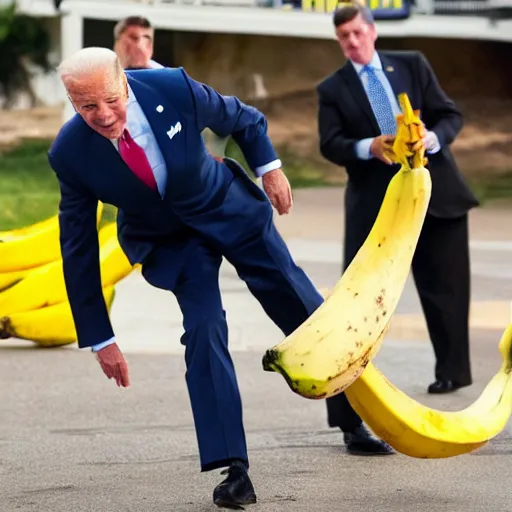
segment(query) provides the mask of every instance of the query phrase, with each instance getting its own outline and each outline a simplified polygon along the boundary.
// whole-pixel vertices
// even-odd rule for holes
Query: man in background
[[[147,18],[140,16],[130,16],[119,21],[114,28],[114,50],[117,54],[123,68],[127,70],[136,69],[161,68],[164,67],[152,59],[154,48],[154,29]]]
[[[129,16],[119,21],[114,28],[114,50],[118,56],[122,66],[125,70],[148,69],[156,69],[165,67],[152,59],[154,51],[154,29],[150,21],[146,18],[142,16]],[[220,137],[207,129],[202,133],[208,148],[213,154],[221,156],[225,154],[226,147],[229,137]]]
[[[390,160],[396,129],[395,116],[400,113],[397,97],[402,92],[407,93],[414,109],[419,109],[426,129],[425,145],[432,182],[432,196],[412,264],[412,270],[436,357],[435,380],[428,388],[428,393],[447,393],[472,383],[469,348],[470,270],[468,232],[468,211],[479,204],[459,172],[449,147],[462,127],[462,116],[452,100],[445,94],[425,57],[420,52],[376,52],[375,47],[377,33],[372,14],[368,8],[354,3],[335,10],[333,21],[338,42],[347,60],[346,64],[317,86],[319,102],[318,123],[321,152],[326,159],[346,168],[348,179],[345,200],[344,270],[349,265],[368,235],[376,219],[390,180],[400,168]],[[327,399],[329,426],[341,428],[346,435],[362,427],[362,423],[343,393]]]

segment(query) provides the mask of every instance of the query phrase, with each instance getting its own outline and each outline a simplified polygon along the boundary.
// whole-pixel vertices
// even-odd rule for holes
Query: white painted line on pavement
[[[326,263],[341,264],[343,246],[341,241],[327,240],[295,239],[292,238],[285,241],[294,259],[297,261],[317,263]],[[512,241],[494,241],[474,240],[470,242],[470,249],[479,251],[500,252],[512,252]]]
[[[487,251],[501,251],[512,252],[512,241],[498,241],[500,240],[492,241],[478,240],[470,241],[470,248],[473,249]]]

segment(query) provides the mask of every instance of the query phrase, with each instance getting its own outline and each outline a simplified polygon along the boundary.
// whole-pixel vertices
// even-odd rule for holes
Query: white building
[[[56,10],[54,0],[18,0],[18,9],[23,12],[43,18],[50,28],[54,41],[54,52],[52,58],[57,61],[84,46],[84,20],[105,20],[116,21],[126,16],[134,14],[146,16],[157,29],[172,31],[264,35],[322,39],[333,39],[331,14],[335,0],[300,0],[302,8],[294,8],[280,0],[64,0]],[[450,1],[444,0],[416,0],[415,5],[410,8],[410,15],[402,19],[377,20],[378,33],[383,37],[420,37],[495,40],[512,42],[512,19],[491,20],[483,13],[497,0]],[[65,102],[65,96],[56,75],[35,77],[35,91],[49,106]],[[376,8],[379,1],[388,13],[403,10],[402,0],[369,0],[372,8]],[[512,0],[500,0],[500,9],[508,5],[512,6]],[[0,0],[0,4],[9,4],[10,0]],[[466,11],[466,15],[460,16],[458,11]],[[65,117],[71,113],[68,106]]]

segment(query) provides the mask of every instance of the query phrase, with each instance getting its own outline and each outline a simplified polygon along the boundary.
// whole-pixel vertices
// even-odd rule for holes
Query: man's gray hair
[[[101,47],[88,47],[80,50],[61,62],[58,68],[58,71],[62,81],[65,82],[68,77],[77,77],[82,75],[89,74],[100,69],[108,70],[119,76],[123,71],[117,55],[113,50]]]

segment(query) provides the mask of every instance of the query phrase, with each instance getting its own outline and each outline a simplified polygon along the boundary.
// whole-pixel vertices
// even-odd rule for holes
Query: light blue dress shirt
[[[151,59],[150,58],[149,63],[150,68],[155,69],[161,69],[165,67],[161,65],[161,64]]]
[[[127,108],[127,118],[126,127],[135,142],[144,150],[153,171],[156,183],[161,196],[163,196],[167,180],[167,168],[163,156],[157,143],[149,123],[130,86],[128,86],[129,94]],[[255,169],[255,174],[259,177],[271,171],[282,167],[282,162],[278,159],[264,165]],[[115,336],[110,339],[93,346],[92,350],[96,352],[109,345],[115,343]],[[110,140],[118,151],[118,139]]]
[[[377,52],[375,52],[369,65],[375,68],[375,73],[382,84],[385,90],[393,110],[395,116],[401,113],[401,110],[398,101],[386,75],[383,70],[381,61]],[[366,138],[357,142],[355,147],[357,158],[364,160],[368,160],[373,157],[370,151],[370,146],[375,138]],[[435,153],[440,150],[440,146],[437,137],[434,132],[427,132],[427,152],[431,154]],[[351,61],[358,75],[368,96],[368,78],[363,65],[355,62]]]

